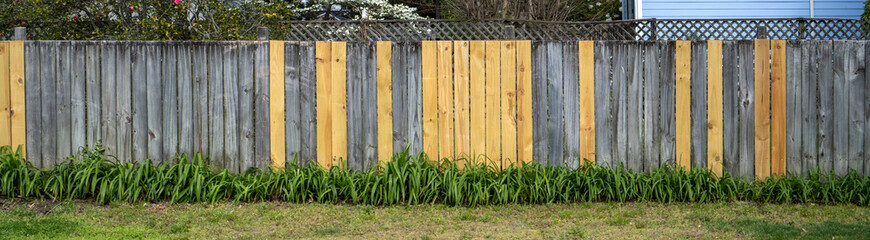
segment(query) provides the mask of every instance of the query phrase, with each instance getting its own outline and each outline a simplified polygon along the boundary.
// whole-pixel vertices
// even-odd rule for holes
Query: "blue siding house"
[[[863,0],[632,0],[624,0],[624,6],[623,10],[625,19],[646,19],[650,18],[669,19],[712,19],[735,18],[835,18],[858,19],[863,11]]]

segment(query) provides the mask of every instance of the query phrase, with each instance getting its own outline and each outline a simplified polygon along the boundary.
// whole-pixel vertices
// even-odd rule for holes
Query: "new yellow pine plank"
[[[755,116],[755,174],[757,179],[766,179],[770,173],[771,152],[770,145],[770,69],[769,60],[770,62],[770,41],[766,39],[758,39],[754,41],[755,53],[754,60],[755,68],[754,84],[755,96],[755,108],[754,112]]]
[[[720,40],[709,40],[707,43],[707,93],[708,113],[707,166],[717,176],[722,176],[723,164],[724,143],[723,126],[724,122],[723,117],[723,104],[722,41]]]
[[[437,41],[438,53],[438,58],[437,62],[438,68],[437,72],[438,86],[437,96],[438,106],[438,114],[439,158],[444,158],[453,159],[454,148],[453,115],[453,67],[452,63],[453,57],[452,41]]]
[[[270,86],[269,96],[270,114],[270,142],[271,148],[270,159],[270,163],[273,169],[284,169],[286,158],[285,120],[284,116],[285,110],[285,83],[284,72],[285,62],[284,41],[269,41],[270,61],[270,74],[269,78]]]
[[[9,42],[5,41],[0,41],[0,112],[0,137],[0,146],[11,145],[10,117],[9,119],[10,104],[9,67]]]
[[[500,114],[501,110],[500,93],[500,76],[501,72],[500,67],[500,41],[486,41],[485,72],[485,100],[486,102],[485,111],[486,156],[487,163],[496,168],[501,168],[501,143]]]
[[[437,49],[436,42],[432,41],[423,41],[421,45],[422,62],[422,78],[423,132],[423,151],[432,159],[438,158],[438,148],[439,134],[438,130],[437,91],[438,84],[437,79],[438,68],[437,63]]]
[[[457,159],[467,159],[471,157],[470,152],[470,118],[469,101],[470,97],[469,86],[469,41],[454,41],[454,89],[455,125],[455,146]],[[456,163],[460,165],[464,164],[460,162]]]
[[[470,96],[470,151],[472,155],[472,160],[478,161],[482,161],[486,158],[480,157],[485,155],[486,151],[486,137],[485,92],[485,86],[486,76],[485,65],[486,47],[484,41],[471,41],[470,44]]]
[[[579,108],[580,142],[580,159],[595,162],[595,122],[594,73],[594,41],[579,41],[578,46],[578,58],[579,96]]]
[[[531,59],[531,41],[517,41],[516,53],[517,55],[517,89],[516,93],[517,97],[517,139],[518,151],[517,162],[524,163],[528,163],[533,162],[533,128],[532,105],[532,79],[531,72],[532,68]]]
[[[316,61],[315,65],[316,71],[316,133],[317,137],[316,150],[318,164],[323,167],[328,168],[332,167],[332,102],[331,98],[332,93],[331,46],[331,42],[319,41],[315,43]]]
[[[377,140],[378,144],[378,159],[381,164],[390,161],[393,153],[392,97],[392,67],[392,48],[391,50],[392,42],[388,41],[379,41],[377,44],[377,73],[376,71],[377,78],[378,130]]]
[[[771,83],[771,146],[771,173],[775,175],[784,176],[786,172],[786,147],[787,141],[786,130],[787,124],[786,107],[786,40],[772,40]]]
[[[10,100],[11,106],[10,110],[11,126],[11,142],[14,151],[20,146],[22,157],[26,157],[26,118],[25,110],[26,106],[25,101],[25,84],[24,45],[23,41],[12,41],[10,44]]]
[[[691,42],[682,40],[676,42],[676,96],[675,142],[677,162],[678,167],[682,167],[687,170],[691,170],[691,123],[690,119],[691,105],[691,83],[690,79],[691,73]]]
[[[501,76],[500,74],[501,81],[501,128],[502,160],[503,167],[509,166],[517,162],[517,127],[516,116],[517,112],[516,93],[517,84],[516,77],[516,49],[514,41],[501,41]]]
[[[331,68],[332,92],[331,94],[332,106],[332,161],[333,166],[343,167],[347,165],[347,121],[346,80],[347,72],[346,49],[347,51],[346,42],[332,42],[331,50],[332,64]]]

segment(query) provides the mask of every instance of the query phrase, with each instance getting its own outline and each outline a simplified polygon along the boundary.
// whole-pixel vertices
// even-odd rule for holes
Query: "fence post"
[[[15,27],[14,30],[13,40],[26,40],[26,28],[24,27]]]
[[[657,37],[657,19],[655,18],[651,18],[650,22],[651,24],[650,29],[651,33],[650,40],[654,40],[652,41],[658,40]]]
[[[266,27],[259,27],[258,26],[257,31],[258,40],[262,41],[266,41],[270,39],[269,36],[269,29]]]
[[[503,36],[504,40],[512,40],[516,38],[516,34],[514,25],[506,24],[504,28]]]
[[[799,22],[798,27],[799,35],[799,39],[801,39],[802,40],[807,38],[808,29],[807,20],[803,18],[801,18],[797,21]]]
[[[766,26],[758,26],[757,29],[756,39],[768,39],[768,34]]]

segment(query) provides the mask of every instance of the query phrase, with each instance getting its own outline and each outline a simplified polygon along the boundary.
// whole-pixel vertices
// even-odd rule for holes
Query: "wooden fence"
[[[36,167],[51,167],[81,147],[101,141],[107,152],[123,162],[148,160],[163,161],[182,153],[202,152],[216,166],[238,172],[249,168],[282,167],[287,161],[363,169],[373,168],[407,146],[413,153],[424,151],[434,157],[486,161],[497,168],[523,161],[576,167],[585,159],[606,166],[621,166],[644,173],[668,163],[691,169],[708,168],[719,175],[726,171],[739,176],[763,178],[773,174],[797,174],[817,168],[843,174],[851,169],[870,175],[870,74],[865,74],[870,46],[863,41],[761,40],[737,41],[435,41],[413,42],[289,42],[279,41],[225,42],[21,41],[0,43],[0,100],[5,124],[0,124],[0,144],[25,145],[27,157]]]

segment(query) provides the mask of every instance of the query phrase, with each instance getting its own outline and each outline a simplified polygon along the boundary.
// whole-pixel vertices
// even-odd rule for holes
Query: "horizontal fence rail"
[[[434,157],[486,162],[497,169],[528,162],[577,168],[585,160],[609,167],[624,167],[636,172],[649,172],[665,164],[756,178],[785,174],[794,175],[817,169],[843,174],[851,170],[870,175],[870,75],[865,74],[870,46],[865,41],[791,40],[661,41],[525,41],[319,42],[270,41],[230,42],[32,41],[0,42],[0,106],[3,111],[0,127],[0,145],[23,146],[27,159],[37,167],[52,167],[81,147],[99,143],[121,162],[168,161],[178,154],[202,153],[214,166],[240,172],[253,168],[282,167],[290,161],[363,170],[374,168],[405,148]]]

